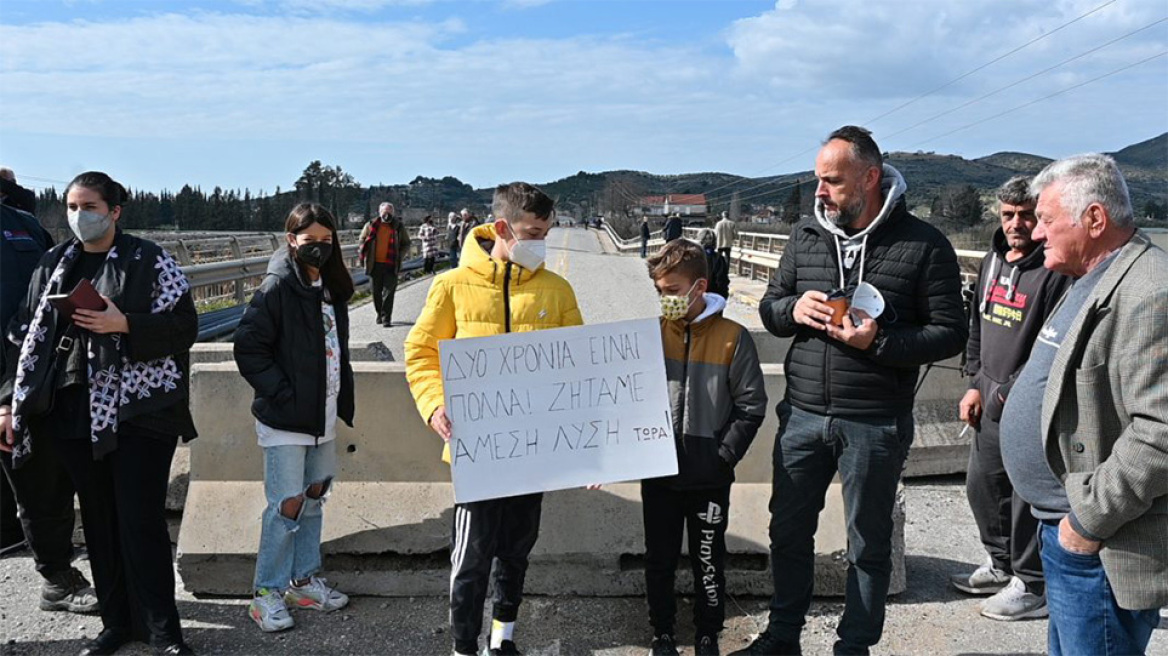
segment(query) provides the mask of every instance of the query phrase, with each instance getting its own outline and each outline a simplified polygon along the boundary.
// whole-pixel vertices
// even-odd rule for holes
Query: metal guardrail
[[[233,332],[237,326],[250,295],[261,282],[273,253],[285,244],[281,233],[262,233],[254,235],[242,235],[157,242],[176,256],[190,283],[196,303],[231,301],[233,306],[201,313],[199,317],[199,341],[216,339]],[[361,289],[370,283],[363,269],[358,268],[358,243],[348,243],[341,247],[342,254],[348,263],[357,287]],[[421,243],[416,237],[416,229],[411,228],[410,255],[418,255],[403,263],[402,272],[410,272],[423,268],[424,260],[420,257]],[[356,242],[358,231],[343,231],[339,233],[342,241]],[[435,261],[445,261],[447,257],[446,249],[440,249]],[[439,241],[445,241],[445,233],[439,233]]]
[[[770,233],[739,232],[731,251],[730,266],[732,274],[752,280],[770,280],[778,266],[785,243],[790,236]],[[960,264],[963,283],[972,284],[976,279],[980,264],[986,253],[982,251],[958,249],[956,253]],[[640,252],[641,238],[623,239],[606,221],[602,226],[620,252]],[[665,243],[661,236],[661,231],[652,232],[648,246],[648,252],[653,253],[660,249]],[[702,228],[687,227],[683,229],[683,237],[696,242]]]

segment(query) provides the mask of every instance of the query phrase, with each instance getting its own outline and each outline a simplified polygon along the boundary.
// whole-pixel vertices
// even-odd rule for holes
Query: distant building
[[[646,196],[641,199],[640,213],[651,216],[668,216],[676,213],[682,216],[704,217],[708,214],[707,202],[704,194],[671,194],[660,196]]]

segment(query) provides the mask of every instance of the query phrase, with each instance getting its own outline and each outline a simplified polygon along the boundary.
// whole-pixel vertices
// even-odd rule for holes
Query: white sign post
[[[671,475],[678,472],[659,323],[655,318],[476,338],[445,340],[439,343],[446,411],[453,425],[450,454],[456,502],[461,503],[545,491]]]

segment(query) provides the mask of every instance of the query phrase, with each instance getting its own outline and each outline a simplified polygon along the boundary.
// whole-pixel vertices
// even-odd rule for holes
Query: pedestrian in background
[[[449,249],[449,264],[450,268],[457,268],[459,264],[459,252],[461,244],[460,239],[460,228],[461,222],[458,214],[454,212],[450,212],[448,218],[446,235]]]
[[[394,215],[394,205],[384,201],[379,207],[379,216],[364,226],[359,238],[359,261],[364,267],[371,280],[373,301],[378,323],[388,328],[392,323],[392,314],[398,278],[404,259],[409,251],[410,237],[402,221]]]
[[[419,238],[422,244],[422,253],[424,265],[423,270],[424,274],[430,274],[434,273],[438,247],[438,232],[430,215],[426,215],[419,229]]]
[[[728,212],[722,212],[720,220],[716,224],[714,229],[716,233],[717,241],[716,248],[720,254],[724,257],[728,264],[731,259],[731,252],[738,234],[736,222],[731,219]]]

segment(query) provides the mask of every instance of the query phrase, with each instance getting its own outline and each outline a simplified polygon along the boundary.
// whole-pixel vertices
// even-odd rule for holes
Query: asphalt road
[[[566,277],[573,287],[585,322],[590,324],[659,316],[659,304],[643,261],[639,258],[605,253],[596,231],[579,228],[555,228],[548,235],[547,268]],[[391,327],[387,328],[376,324],[372,302],[366,302],[351,311],[351,341],[381,341],[388,347],[395,361],[402,361],[402,344],[423,306],[433,277],[427,276],[402,283],[396,293]],[[724,314],[750,327],[760,326],[756,309],[733,299]]]
[[[872,653],[930,656],[949,654],[1042,654],[1046,650],[1046,621],[999,623],[978,616],[978,601],[948,588],[948,574],[970,569],[984,557],[965,497],[962,477],[911,481],[906,488],[907,518],[906,528],[908,591],[890,600],[884,638]],[[179,609],[189,643],[202,654],[450,654],[446,599],[438,597],[398,598],[354,598],[350,607],[329,615],[298,611],[296,628],[283,634],[263,635],[245,615],[246,599],[198,599],[179,589]],[[644,598],[533,597],[521,607],[517,640],[526,654],[630,656],[645,653],[650,638]],[[40,612],[35,606],[39,579],[26,552],[0,560],[0,653],[33,656],[74,653],[101,629],[99,618]],[[738,648],[765,623],[765,598],[734,598],[728,610],[727,628],[720,639],[724,653]],[[839,599],[818,599],[813,604],[802,641],[808,655],[829,654],[842,605]],[[687,598],[679,606],[679,636],[686,654],[692,654],[691,607]],[[1148,654],[1168,656],[1168,629],[1155,632]],[[134,655],[150,654],[143,644],[119,652]],[[88,572],[88,563],[81,559],[79,566]]]

